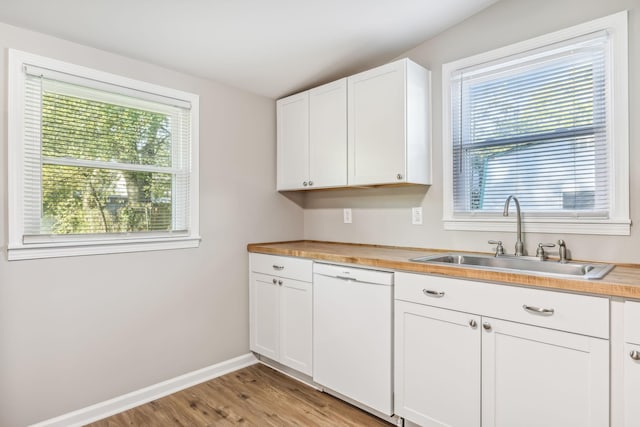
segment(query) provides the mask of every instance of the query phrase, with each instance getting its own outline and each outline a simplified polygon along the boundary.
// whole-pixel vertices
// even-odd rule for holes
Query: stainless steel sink
[[[562,263],[555,261],[541,261],[536,257],[510,256],[495,256],[472,254],[447,253],[415,258],[409,261],[433,264],[456,265],[473,268],[495,271],[522,272],[535,275],[557,277],[569,277],[589,279],[601,279],[615,267],[611,264],[570,262]]]

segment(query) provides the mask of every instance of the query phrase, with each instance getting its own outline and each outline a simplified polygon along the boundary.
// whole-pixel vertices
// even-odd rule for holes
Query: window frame
[[[599,31],[607,31],[611,38],[611,42],[608,60],[608,86],[607,144],[609,152],[608,167],[610,172],[609,187],[609,217],[605,219],[592,217],[544,216],[524,212],[522,218],[524,229],[529,232],[618,235],[629,235],[631,223],[629,213],[629,128],[628,105],[628,55],[627,10],[612,15],[497,49],[444,64],[442,68],[443,160],[443,221],[445,230],[486,231],[512,231],[514,218],[510,217],[503,217],[501,213],[476,212],[470,213],[455,213],[454,208],[453,171],[453,145],[451,105],[451,76],[457,70],[517,55]]]
[[[9,48],[8,57],[8,211],[9,219],[7,252],[8,260],[15,260],[120,253],[199,247],[201,239],[199,233],[199,171],[198,167],[199,137],[199,96],[194,94],[46,57]],[[182,102],[190,103],[190,181],[188,218],[189,228],[188,232],[151,232],[142,234],[134,233],[105,233],[86,235],[64,235],[40,236],[34,241],[25,240],[24,205],[24,147],[23,134],[24,128],[25,64],[42,68],[111,86],[115,85],[123,91],[145,92],[150,97],[172,98]]]

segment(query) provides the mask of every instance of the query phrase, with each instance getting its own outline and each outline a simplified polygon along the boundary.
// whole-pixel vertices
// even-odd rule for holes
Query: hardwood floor
[[[244,425],[255,426],[393,426],[377,418],[325,393],[316,390],[262,364],[256,364],[217,378],[91,424],[90,427],[149,426],[183,426],[187,427]]]

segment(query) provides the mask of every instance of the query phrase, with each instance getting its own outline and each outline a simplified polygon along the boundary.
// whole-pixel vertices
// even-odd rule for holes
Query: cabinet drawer
[[[497,286],[499,292],[492,298],[488,307],[488,311],[493,316],[518,322],[607,339],[609,338],[609,299],[605,297],[590,296],[520,287],[506,286]],[[549,310],[546,312],[537,312],[536,310]]]
[[[396,299],[451,309],[528,324],[603,338],[609,338],[609,298],[580,295],[514,286],[494,284],[442,277],[404,273],[396,273],[395,292]]]
[[[624,334],[626,342],[640,345],[640,302],[626,300],[624,306]]]
[[[250,265],[251,271],[259,273],[279,276],[308,282],[312,282],[312,268],[313,264],[311,260],[302,258],[250,253]]]
[[[491,297],[490,293],[491,287],[486,284],[479,282],[426,275],[396,272],[395,277],[394,299],[477,314],[481,313]]]

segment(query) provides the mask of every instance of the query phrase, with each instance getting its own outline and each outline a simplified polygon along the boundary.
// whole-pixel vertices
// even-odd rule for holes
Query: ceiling
[[[276,98],[389,61],[425,40],[487,7],[498,0],[0,0],[0,21],[163,66],[190,74],[218,81],[272,98]]]

